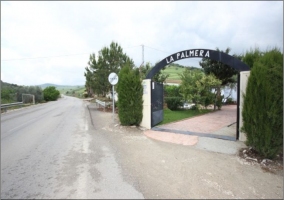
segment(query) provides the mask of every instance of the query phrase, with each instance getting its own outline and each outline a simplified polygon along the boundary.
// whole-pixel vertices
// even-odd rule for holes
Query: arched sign
[[[250,70],[249,66],[248,66],[237,58],[234,57],[225,53],[219,51],[207,49],[188,49],[190,50],[186,50],[175,53],[165,58],[154,66],[151,71],[147,74],[146,79],[152,79],[156,73],[157,73],[163,68],[167,65],[173,62],[184,59],[189,58],[207,58],[212,60],[219,61],[225,64],[230,66],[238,71],[248,71]]]

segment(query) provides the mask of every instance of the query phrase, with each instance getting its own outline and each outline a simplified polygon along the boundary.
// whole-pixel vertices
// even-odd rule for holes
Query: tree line
[[[40,102],[44,99],[43,94],[42,88],[38,86],[22,86],[15,84],[8,83],[4,82],[1,79],[1,104],[7,103],[18,102],[22,102],[23,100],[23,94],[30,94],[34,95],[35,99],[35,103],[39,103]],[[30,102],[31,101],[31,97],[25,96],[26,100]]]
[[[111,86],[108,81],[108,75],[112,72],[118,74],[121,69],[123,65],[128,65],[132,68],[138,69],[139,73],[141,79],[145,79],[146,76],[149,72],[159,61],[158,61],[153,65],[148,62],[140,66],[135,66],[133,60],[129,56],[124,53],[122,48],[119,44],[115,42],[111,42],[109,47],[105,46],[99,51],[97,55],[94,53],[90,54],[84,74],[85,78],[86,97],[90,97],[94,95],[105,97],[108,92],[111,91]],[[153,78],[153,82],[154,81],[162,83],[170,76],[162,70],[166,69],[164,68],[156,74]],[[203,70],[192,66],[188,66],[187,69],[192,70],[196,70],[203,71]],[[181,67],[184,68],[185,66],[174,63],[171,63],[169,66]]]
[[[141,79],[145,78],[147,74],[153,67],[150,63],[146,63],[146,64],[139,67],[135,67],[133,60],[128,56],[124,53],[122,47],[115,42],[112,42],[109,47],[104,47],[98,52],[98,56],[94,53],[90,54],[89,60],[87,65],[85,69],[84,75],[86,80],[85,85],[87,96],[91,97],[92,95],[96,94],[96,95],[105,97],[108,92],[111,91],[111,86],[108,81],[108,77],[111,72],[118,74],[123,66],[126,65],[130,66],[132,68],[139,68],[139,72]],[[160,82],[164,82],[168,76],[164,73],[160,72],[156,74],[153,80]]]
[[[40,86],[25,86],[14,84],[3,82],[1,79],[1,104],[11,103],[15,102],[32,103],[33,103],[33,99],[31,95],[35,95],[34,96],[35,103],[41,103],[47,101],[53,101],[58,99],[60,95],[59,91],[53,86],[46,87],[43,91]]]

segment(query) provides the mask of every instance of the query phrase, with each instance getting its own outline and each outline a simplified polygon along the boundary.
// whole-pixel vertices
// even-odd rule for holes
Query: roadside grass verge
[[[209,109],[207,111],[206,109],[196,110],[182,109],[175,111],[173,111],[169,109],[164,109],[164,120],[157,125],[159,125],[166,124],[172,122],[178,121],[184,119],[189,118],[200,115],[205,114],[213,111]]]

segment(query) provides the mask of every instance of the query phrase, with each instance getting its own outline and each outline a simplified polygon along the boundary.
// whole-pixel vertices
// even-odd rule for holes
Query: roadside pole
[[[113,105],[113,123],[114,121],[114,107],[115,109],[114,98],[115,98],[114,95],[114,85],[116,85],[118,81],[118,77],[116,73],[113,72],[109,74],[108,79],[110,83],[112,86],[112,91]]]
[[[113,123],[114,121],[114,111],[115,107],[114,98],[114,85],[112,85],[112,92],[113,96],[112,94],[113,98]]]

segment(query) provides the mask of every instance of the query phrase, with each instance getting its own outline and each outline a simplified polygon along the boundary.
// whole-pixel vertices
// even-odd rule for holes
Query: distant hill
[[[52,86],[57,87],[58,85],[50,83],[44,83],[46,84],[36,85],[42,88],[43,89],[47,87]]]
[[[42,88],[43,89],[47,88],[45,87],[53,86],[57,88],[58,89],[67,88],[71,88],[84,87],[84,85],[60,85],[49,83],[44,83],[46,84],[36,85]]]
[[[17,84],[13,84],[5,82],[4,83],[1,79],[1,89],[5,88],[6,87],[18,87],[18,85]]]
[[[77,88],[86,87],[83,85],[59,85],[50,83],[46,83],[38,85],[19,85],[11,83],[3,82],[1,79],[1,88],[6,87],[19,87],[24,86],[22,87],[29,86],[38,86],[43,89],[47,88],[45,87],[53,86],[57,88],[57,89],[68,88]]]

